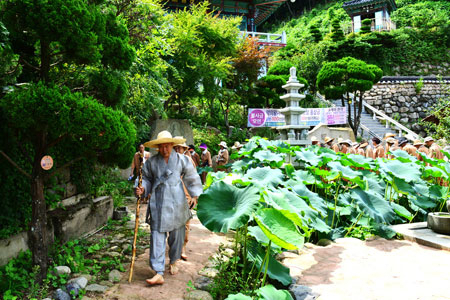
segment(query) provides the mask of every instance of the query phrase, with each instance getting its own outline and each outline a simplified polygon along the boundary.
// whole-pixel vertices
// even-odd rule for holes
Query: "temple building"
[[[237,1],[225,0],[210,0],[212,11],[216,11],[222,15],[229,16],[241,16],[243,19],[242,23],[240,27],[241,31],[253,32],[257,31],[257,27],[270,17],[282,4],[289,0],[241,0]],[[181,9],[193,3],[204,2],[197,0],[168,0],[165,5],[166,8],[171,9]]]
[[[396,28],[394,23],[390,20],[390,14],[397,9],[396,5],[395,0],[354,0],[343,3],[343,7],[348,14],[352,19],[352,28],[353,32],[359,32],[361,28],[361,21],[365,19],[372,19],[371,30],[374,31],[388,31]]]

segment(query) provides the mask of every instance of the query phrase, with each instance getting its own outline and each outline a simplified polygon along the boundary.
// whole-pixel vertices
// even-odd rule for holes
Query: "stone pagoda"
[[[283,141],[291,145],[308,145],[312,143],[307,138],[308,136],[309,126],[305,125],[300,125],[300,116],[307,110],[299,106],[299,101],[305,98],[305,95],[299,94],[298,91],[305,85],[298,82],[296,75],[296,67],[290,67],[290,77],[286,84],[282,86],[287,92],[287,94],[279,97],[286,102],[286,107],[279,111],[285,116],[286,125],[277,127]]]

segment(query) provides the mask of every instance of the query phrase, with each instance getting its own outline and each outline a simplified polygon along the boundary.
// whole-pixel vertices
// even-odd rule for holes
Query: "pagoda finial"
[[[296,74],[296,69],[295,67],[291,67],[290,70],[290,76],[289,81],[295,80],[297,79]]]

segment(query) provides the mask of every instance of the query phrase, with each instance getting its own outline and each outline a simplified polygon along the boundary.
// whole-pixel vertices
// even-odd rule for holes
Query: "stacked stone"
[[[441,84],[435,80],[423,80],[423,85],[418,93],[416,90],[417,81],[413,80],[400,81],[381,82],[373,86],[373,88],[364,94],[364,100],[369,104],[396,120],[417,133],[425,135],[423,127],[418,124],[419,121],[429,115],[429,111],[436,103],[439,99],[450,95],[450,90],[446,87],[448,83]]]

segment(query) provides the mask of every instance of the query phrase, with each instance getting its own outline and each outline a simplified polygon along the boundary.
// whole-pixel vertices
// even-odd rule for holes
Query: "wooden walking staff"
[[[137,237],[139,225],[139,220],[140,206],[141,196],[140,194],[137,198],[136,215],[135,222],[134,237],[132,251],[132,258],[131,262],[129,275],[128,282],[131,283],[133,272],[134,264],[136,256],[136,247]],[[140,164],[138,180],[138,187],[141,188],[142,184],[142,177],[143,157],[143,153],[140,153]]]

